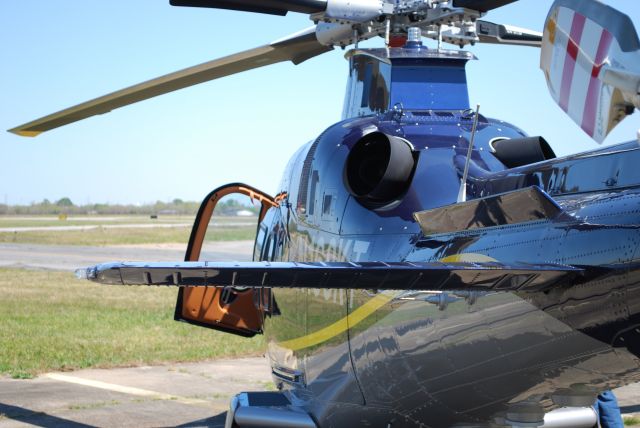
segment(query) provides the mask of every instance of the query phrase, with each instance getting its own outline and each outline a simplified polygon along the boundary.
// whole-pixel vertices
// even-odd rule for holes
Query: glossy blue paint
[[[532,165],[527,165],[507,171],[499,172],[480,171],[470,181],[471,191],[477,196],[501,193],[505,190],[533,185],[537,185],[553,196],[578,193],[612,191],[637,186],[640,181],[640,172],[636,166],[640,158],[640,146],[634,141],[618,145],[547,161]]]
[[[417,110],[465,110],[469,108],[469,99],[465,68],[466,62],[475,57],[467,52],[431,50],[425,47],[408,49],[402,48],[357,50],[348,53],[350,70],[343,111],[343,119],[390,111],[394,106],[400,106],[404,109]]]
[[[307,410],[321,426],[413,427],[485,426],[515,403],[531,400],[549,411],[553,406],[551,396],[578,383],[593,388],[594,393],[640,379],[640,268],[640,176],[636,167],[640,149],[633,143],[508,169],[492,151],[491,141],[497,138],[516,140],[526,134],[510,124],[480,116],[468,181],[468,193],[470,200],[539,185],[562,210],[562,216],[518,223],[505,219],[496,226],[424,236],[412,214],[455,203],[469,143],[473,119],[464,108],[431,109],[409,103],[393,110],[395,69],[424,65],[427,75],[443,84],[449,76],[434,67],[435,61],[453,61],[462,68],[467,58],[428,58],[431,53],[415,50],[360,51],[351,56],[352,65],[360,62],[364,68],[352,67],[345,105],[346,119],[330,127],[293,155],[282,178],[280,206],[271,208],[260,226],[255,259],[293,261],[421,261],[491,259],[504,263],[517,262],[569,264],[602,271],[596,279],[579,278],[573,283],[538,292],[483,292],[427,290],[272,290],[278,310],[263,322],[275,380],[296,406]],[[345,169],[349,155],[363,137],[375,132],[399,138],[411,145],[415,163],[406,191],[383,205],[371,205],[350,190]],[[360,84],[368,74],[376,84],[367,93]],[[377,67],[366,68],[368,58],[377,58]],[[454,85],[462,86],[461,79],[452,77]]]
[[[445,115],[421,115],[419,111],[407,111],[396,120],[391,112],[346,120],[331,127],[296,156],[305,166],[292,164],[288,191],[297,203],[289,203],[289,260],[380,260],[435,261],[462,253],[473,253],[503,261],[552,262],[594,266],[627,265],[635,260],[640,237],[640,191],[609,186],[606,179],[628,161],[614,159],[636,151],[627,145],[601,152],[559,159],[508,170],[491,153],[489,141],[497,137],[517,138],[524,135],[519,129],[498,121],[481,118],[469,181],[473,197],[518,189],[534,183],[554,193],[556,202],[570,214],[571,222],[558,223],[548,220],[424,237],[411,215],[415,212],[455,202],[470,131],[469,120],[458,110]],[[603,280],[545,293],[444,294],[427,290],[409,295],[391,295],[388,303],[349,329],[348,338],[293,353],[310,375],[308,386],[285,385],[324,427],[348,420],[373,426],[415,426],[430,420],[429,426],[450,426],[457,423],[488,422],[516,397],[539,396],[541,405],[549,410],[553,391],[581,381],[599,390],[638,378],[640,349],[636,349],[634,337],[622,342],[620,334],[640,323],[633,277],[625,267]],[[380,131],[409,140],[417,153],[417,166],[408,191],[397,201],[379,209],[369,209],[351,195],[344,181],[344,165],[349,152],[364,134]],[[380,293],[394,292],[354,290],[345,296],[349,316]],[[337,220],[323,219],[322,202],[328,193],[334,198]],[[634,171],[626,169],[616,175],[625,187],[640,185]],[[329,323],[318,318],[306,321],[307,334],[325,328]],[[563,187],[551,186],[548,171],[563,171]],[[303,309],[285,306],[282,317],[300,317]],[[581,181],[582,159],[589,161],[590,179]],[[324,313],[335,312],[334,303],[324,300]],[[604,225],[585,224],[585,219],[596,219]],[[312,199],[315,205],[313,213],[306,211]],[[348,347],[350,360],[343,359]],[[592,193],[574,194],[585,189]],[[588,366],[590,375],[580,368]],[[356,404],[359,396],[365,405]]]
[[[487,422],[515,398],[543,393],[540,402],[549,409],[551,394],[560,387],[569,387],[578,380],[600,389],[637,379],[639,349],[621,343],[619,334],[637,323],[636,297],[627,286],[634,283],[626,269],[601,281],[544,293],[442,294],[426,291],[405,295],[391,295],[389,302],[364,321],[350,327],[348,337],[339,334],[323,346],[289,352],[287,359],[308,374],[306,386],[283,384],[324,427],[350,420],[355,424],[414,426],[429,420],[429,426],[448,426],[462,422]],[[409,111],[399,120],[391,120],[391,113],[347,120],[333,126],[294,156],[287,189],[290,197],[288,213],[288,260],[429,260],[433,261],[461,253],[479,254],[502,261],[555,262],[597,266],[626,263],[636,260],[639,218],[629,213],[629,206],[640,207],[640,198],[633,190],[570,196],[573,185],[555,196],[557,203],[571,215],[572,221],[560,224],[546,221],[423,237],[411,213],[454,202],[461,173],[461,158],[467,149],[470,122],[457,111],[445,116],[421,116]],[[405,138],[414,145],[418,161],[410,188],[400,200],[380,209],[369,209],[350,194],[342,173],[349,152],[364,134],[378,131]],[[469,183],[482,190],[500,184],[502,191],[520,189],[532,181],[508,178],[539,175],[547,169],[560,168],[570,177],[572,166],[587,155],[508,170],[490,153],[489,141],[497,136],[518,138],[523,132],[507,124],[482,118]],[[345,306],[349,315],[380,293],[394,292],[354,290],[345,294]],[[327,290],[317,290],[319,313],[339,313]],[[300,319],[310,306],[282,305],[282,318]],[[318,317],[304,321],[306,334],[323,329],[331,323]],[[323,217],[322,202],[328,193],[333,197],[336,221]],[[585,218],[600,219],[617,227],[596,227],[584,223]],[[266,326],[275,350],[278,332],[270,319]],[[589,189],[600,192],[609,188],[602,179],[599,187],[593,183]],[[595,154],[606,164],[613,154]],[[306,300],[303,292],[275,291],[275,295],[296,293]],[[315,206],[312,213],[307,210],[312,200]],[[588,377],[582,367],[590,366]]]

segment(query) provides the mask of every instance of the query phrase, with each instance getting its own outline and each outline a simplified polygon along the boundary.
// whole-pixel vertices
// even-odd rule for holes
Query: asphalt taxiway
[[[24,244],[0,243],[0,267],[25,268],[60,270],[72,271],[79,268],[106,262],[117,261],[180,261],[184,260],[186,244],[123,245],[115,246],[89,246]],[[201,252],[207,259],[223,261],[244,261],[249,260],[253,247],[253,241],[206,242]]]
[[[13,428],[31,426],[51,428],[67,427],[76,428],[101,427],[202,427],[223,428],[230,397],[242,391],[270,390],[274,388],[266,358],[251,358],[227,359],[197,363],[185,363],[148,367],[105,369],[89,369],[70,372],[46,373],[30,380],[18,380],[0,377],[0,428]],[[640,383],[615,390],[623,412],[628,415],[640,413]]]
[[[68,372],[47,373],[30,380],[18,380],[0,377],[0,428],[35,426],[51,428],[66,427],[76,428],[95,427],[208,427],[223,428],[230,397],[242,391],[268,390],[273,388],[266,358],[243,358],[230,360],[225,359],[208,362],[175,364],[161,366],[111,369],[91,369]]]

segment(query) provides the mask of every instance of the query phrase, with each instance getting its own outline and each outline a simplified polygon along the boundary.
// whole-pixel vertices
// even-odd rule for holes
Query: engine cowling
[[[410,185],[415,165],[415,159],[411,144],[404,139],[379,132],[372,132],[362,137],[351,150],[345,165],[345,182],[350,193],[366,206],[373,207],[386,205],[400,199]]]

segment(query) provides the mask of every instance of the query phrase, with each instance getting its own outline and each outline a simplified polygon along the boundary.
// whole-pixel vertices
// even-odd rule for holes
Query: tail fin
[[[634,106],[640,108],[640,43],[633,24],[628,16],[596,0],[556,0],[552,7],[546,20],[542,44],[540,68],[544,71],[551,95],[564,111],[593,139],[601,143],[612,129],[634,110]]]

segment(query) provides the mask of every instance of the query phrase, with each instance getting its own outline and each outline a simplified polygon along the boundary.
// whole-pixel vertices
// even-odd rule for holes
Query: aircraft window
[[[309,181],[311,177],[311,165],[314,158],[314,155],[318,145],[319,139],[317,139],[311,146],[305,158],[302,169],[302,174],[299,189],[298,196],[297,207],[299,214],[306,214],[306,210],[307,206],[309,189]]]
[[[319,180],[319,175],[317,170],[312,171],[310,190],[309,194],[308,213],[310,215],[314,215],[315,207],[315,202],[316,190]]]
[[[388,109],[389,105],[389,92],[391,76],[391,65],[380,62],[370,57],[362,56],[357,56],[352,59],[352,69],[347,87],[347,91],[343,116],[348,117],[353,117],[371,114],[377,112],[382,112]]]
[[[234,236],[243,237],[244,241],[249,243],[249,237],[253,238],[256,232],[258,223],[258,217],[260,210],[260,202],[256,199],[251,199],[246,194],[232,193],[219,199],[209,220],[202,244],[199,260],[216,260],[219,256],[219,246],[220,240],[227,236]],[[252,245],[248,245],[242,248],[235,256],[237,261],[250,261],[252,258]]]
[[[391,105],[401,101],[405,109],[417,109],[431,106],[436,109],[445,110],[458,110],[468,108],[469,104],[465,70],[459,67],[450,67],[446,66],[425,68],[427,67],[399,66],[394,68],[392,78],[394,89],[392,95]]]
[[[323,215],[330,215],[331,211],[332,200],[333,198],[331,194],[325,194],[323,200],[323,204],[322,211]]]
[[[273,235],[268,235],[260,257],[260,260],[268,260],[270,254],[273,241],[272,236]]]
[[[270,254],[268,256],[268,260],[271,261],[275,261],[277,260],[277,256],[278,248],[279,247],[281,243],[280,239],[278,239],[276,234],[273,239],[272,242]]]
[[[372,78],[372,73],[373,65],[370,61],[365,64],[365,69],[363,83],[363,92],[361,100],[361,107],[368,107],[371,94],[372,84],[373,83]]]
[[[261,259],[261,255],[263,254],[263,250],[267,234],[267,227],[262,223],[259,228],[256,240],[256,246],[254,252],[254,260],[258,260]]]

